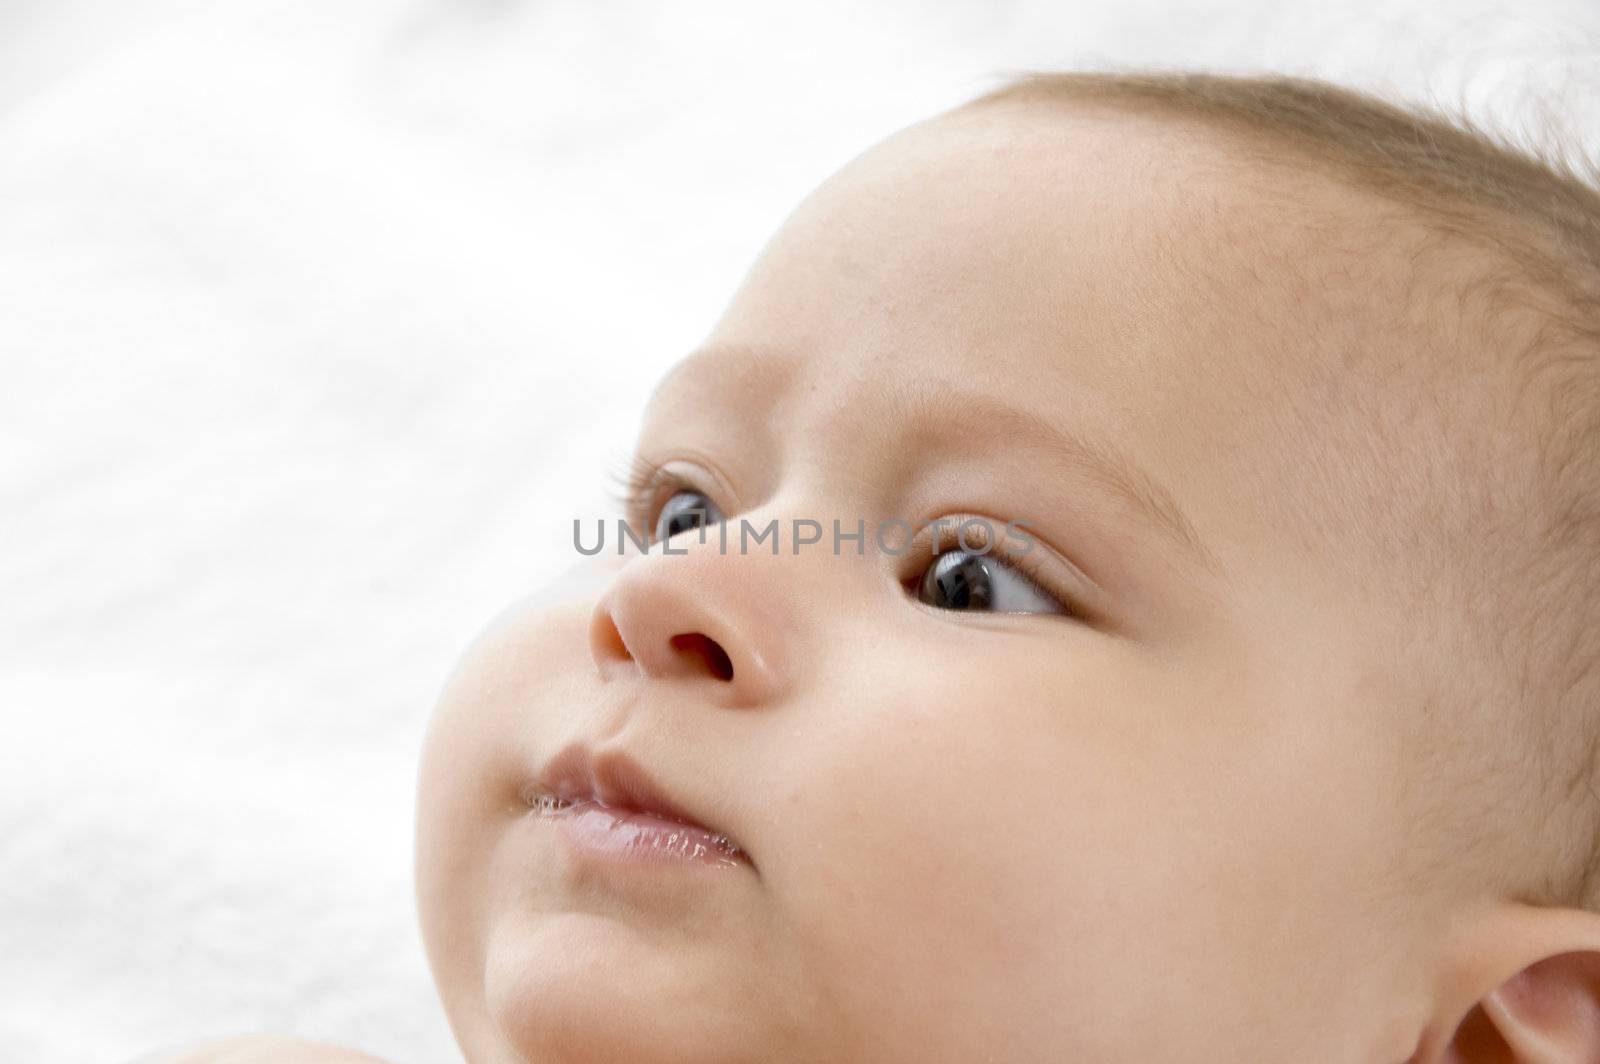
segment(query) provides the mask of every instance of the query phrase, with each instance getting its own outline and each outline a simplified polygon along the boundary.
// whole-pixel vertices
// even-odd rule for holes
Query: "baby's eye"
[[[991,612],[1064,614],[1069,612],[1058,600],[1010,564],[992,555],[957,548],[936,556],[920,580],[917,596],[922,603],[944,609]]]
[[[701,492],[686,489],[674,492],[664,503],[655,523],[653,542],[662,542],[682,532],[705,525],[719,523],[725,519],[713,501]]]

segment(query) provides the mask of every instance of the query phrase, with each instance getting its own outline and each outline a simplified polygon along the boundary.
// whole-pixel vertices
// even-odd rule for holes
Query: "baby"
[[[443,694],[422,759],[417,831],[417,895],[431,966],[461,1051],[471,1064],[1275,1062],[1600,1062],[1600,886],[1594,770],[1600,737],[1600,192],[1468,130],[1315,82],[1206,76],[1035,75],[894,136],[852,162],[807,200],[772,240],[705,343],[662,381],[645,416],[622,545],[588,521],[574,535],[594,583],[530,597],[501,615],[469,652]],[[371,1060],[283,1040],[215,1046],[184,1061]]]

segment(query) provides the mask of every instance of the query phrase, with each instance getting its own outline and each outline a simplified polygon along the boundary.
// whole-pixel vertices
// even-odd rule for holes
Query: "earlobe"
[[[1568,909],[1543,909],[1518,905],[1501,909],[1472,935],[1471,955],[1461,957],[1453,978],[1474,1000],[1443,1005],[1435,1018],[1438,1030],[1449,1032],[1435,1058],[1442,1064],[1595,1064],[1600,1061],[1600,914]]]

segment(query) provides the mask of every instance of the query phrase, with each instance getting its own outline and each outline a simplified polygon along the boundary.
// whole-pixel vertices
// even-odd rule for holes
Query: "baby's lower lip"
[[[555,821],[560,832],[575,848],[600,857],[622,861],[672,865],[693,864],[727,867],[747,863],[742,851],[723,835],[650,814],[606,806],[590,799],[543,812],[541,816]]]

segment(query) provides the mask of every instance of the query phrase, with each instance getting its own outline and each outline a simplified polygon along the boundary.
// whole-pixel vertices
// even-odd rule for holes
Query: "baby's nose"
[[[615,579],[594,606],[589,625],[589,649],[603,680],[623,681],[629,678],[702,684],[705,695],[728,706],[751,706],[772,700],[787,682],[782,653],[785,635],[778,610],[772,609],[773,589],[759,587],[759,577],[737,558],[718,558],[715,553],[697,551],[681,556],[651,555],[634,559]]]

